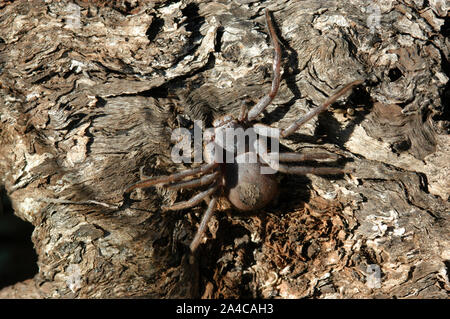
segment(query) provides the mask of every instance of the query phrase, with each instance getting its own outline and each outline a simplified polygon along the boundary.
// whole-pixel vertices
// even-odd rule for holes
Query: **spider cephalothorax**
[[[190,246],[190,250],[194,252],[200,243],[208,222],[214,211],[217,204],[217,197],[221,194],[225,195],[231,204],[237,209],[247,211],[261,209],[273,200],[278,191],[278,184],[274,176],[270,171],[291,174],[314,174],[321,175],[342,173],[341,169],[333,167],[313,167],[290,165],[283,164],[289,162],[298,162],[329,158],[333,155],[322,153],[314,153],[304,154],[289,152],[275,152],[267,146],[267,138],[284,138],[295,132],[298,128],[315,116],[326,109],[342,95],[353,87],[364,82],[360,80],[353,81],[339,90],[319,107],[311,111],[284,129],[273,128],[257,123],[252,123],[256,118],[271,102],[279,90],[280,78],[281,51],[268,9],[265,13],[271,39],[274,47],[273,77],[271,90],[254,106],[249,111],[243,103],[238,119],[228,114],[215,120],[212,128],[205,134],[204,149],[206,163],[196,168],[165,176],[158,176],[146,178],[128,187],[124,192],[129,192],[137,188],[143,188],[156,185],[160,185],[173,190],[206,186],[210,187],[186,201],[176,203],[170,206],[163,206],[162,210],[178,210],[196,206],[204,200],[208,203],[208,207],[202,219],[197,232]],[[249,128],[254,138],[249,140],[243,139],[236,143],[234,139],[229,140],[224,137],[227,130],[248,132]]]

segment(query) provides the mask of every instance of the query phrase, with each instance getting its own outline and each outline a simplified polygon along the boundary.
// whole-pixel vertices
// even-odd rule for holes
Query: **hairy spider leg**
[[[221,176],[221,172],[220,171],[216,171],[216,172],[202,176],[198,178],[187,181],[184,181],[170,184],[166,185],[167,190],[168,189],[175,190],[193,188],[202,186],[210,184],[215,181]]]
[[[190,245],[190,249],[193,253],[197,248],[205,232],[208,223],[214,212],[216,207],[217,199],[216,197],[213,197],[210,201],[207,209],[203,216],[200,224],[196,234]]]
[[[316,108],[312,110],[303,117],[297,120],[285,129],[281,130],[280,135],[282,137],[286,137],[292,134],[304,124],[320,113],[324,111],[340,97],[353,87],[363,83],[363,80],[357,80],[352,82],[351,82],[342,88],[333,95],[326,100],[321,106]]]
[[[273,152],[266,154],[273,160],[278,160],[281,162],[298,162],[315,160],[326,159],[332,159],[337,160],[338,158],[337,154],[327,153],[323,153],[319,152],[309,153],[285,152]],[[266,138],[275,138],[279,137],[280,129],[271,127],[264,124],[259,123],[255,123],[253,127],[254,131],[260,136],[264,136]],[[267,149],[266,144],[261,144],[261,148]]]
[[[159,176],[155,176],[138,182],[127,187],[124,193],[128,193],[135,189],[140,188],[145,188],[160,184],[165,184],[178,181],[186,177],[192,176],[198,174],[205,174],[209,172],[220,165],[217,163],[209,163],[200,166],[196,168],[187,170],[177,173],[171,175]]]
[[[334,167],[319,167],[297,166],[291,166],[280,164],[279,165],[279,172],[287,174],[298,175],[304,175],[308,174],[319,175],[333,175],[345,173],[347,171],[340,168]]]
[[[279,88],[281,76],[280,72],[281,64],[281,51],[280,47],[270,15],[268,10],[266,8],[265,15],[269,32],[274,48],[273,73],[273,77],[272,84],[270,92],[263,97],[256,105],[252,107],[248,113],[247,119],[250,121],[255,119],[271,102],[277,94]]]
[[[217,184],[212,186],[208,189],[200,193],[199,193],[191,198],[189,200],[175,203],[173,205],[167,206],[163,206],[161,207],[163,211],[174,210],[179,210],[193,207],[197,205],[203,200],[207,197],[211,195],[218,189],[218,185]]]
[[[248,108],[245,101],[243,101],[241,105],[240,111],[238,119],[239,122],[241,122],[245,121],[248,117]]]
[[[297,175],[304,175],[308,174],[321,175],[330,175],[341,174],[346,171],[340,168],[330,167],[320,167],[298,166],[293,166],[282,164],[280,164],[281,158],[287,159],[293,159],[292,153],[278,153],[267,153],[267,145],[263,139],[258,139],[257,152],[261,159],[274,170],[283,173]],[[295,153],[293,154],[300,155],[304,154]],[[278,160],[274,159],[274,157],[278,157]],[[286,154],[290,154],[286,156]],[[322,156],[319,157],[323,158]]]
[[[273,157],[274,156],[278,156],[278,160],[281,162],[297,162],[308,161],[324,159],[332,159],[337,160],[338,158],[339,157],[335,154],[321,153],[307,153],[305,154],[293,152],[282,152],[278,154],[279,155],[269,153],[269,156]]]

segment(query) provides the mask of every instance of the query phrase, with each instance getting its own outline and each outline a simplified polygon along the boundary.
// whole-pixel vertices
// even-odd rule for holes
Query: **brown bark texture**
[[[449,197],[450,193],[449,74],[448,1],[403,0],[301,1],[208,1],[201,0],[135,1],[17,1],[0,3],[0,183],[6,190],[17,216],[35,225],[32,238],[38,257],[39,272],[34,278],[0,290],[0,298],[105,298],[114,297],[191,298],[447,298],[450,285]],[[187,252],[206,205],[175,212],[161,212],[161,206],[192,197],[198,190],[171,191],[158,187],[135,191],[124,196],[126,186],[139,180],[140,167],[147,176],[168,174],[198,165],[173,163],[171,133],[177,127],[192,129],[192,121],[201,120],[210,128],[213,119],[228,113],[237,116],[243,99],[252,105],[271,89],[273,50],[264,19],[264,8],[271,10],[282,51],[282,79],[278,95],[257,122],[282,128],[320,104],[342,86],[354,80],[365,79],[365,83],[337,101],[328,111],[304,125],[297,133],[281,141],[281,150],[301,152],[327,152],[337,154],[340,160],[323,163],[355,171],[337,176],[308,176],[278,175],[281,191],[275,202],[259,212],[239,213],[222,200],[194,257]]]

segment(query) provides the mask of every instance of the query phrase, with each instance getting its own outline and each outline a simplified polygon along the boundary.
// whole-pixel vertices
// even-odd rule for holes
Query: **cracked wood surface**
[[[182,1],[84,2],[0,1],[0,181],[12,202],[16,215],[34,225],[33,240],[38,257],[39,272],[34,278],[0,290],[0,297],[59,298],[129,297],[142,296],[161,298],[189,297],[338,298],[447,298],[449,286],[450,244],[449,236],[450,148],[448,113],[449,40],[448,36],[448,8],[444,1],[374,1],[368,8],[365,1]],[[126,186],[138,180],[141,166],[147,175],[167,174],[191,166],[171,163],[171,130],[201,119],[209,126],[214,118],[230,112],[237,116],[242,99],[254,104],[270,89],[273,52],[265,25],[263,10],[267,7],[272,11],[282,49],[282,78],[279,93],[259,122],[282,128],[322,102],[345,83],[365,77],[366,82],[283,142],[282,149],[303,152],[327,151],[340,155],[339,164],[355,171],[344,176],[279,176],[282,190],[278,200],[264,210],[250,214],[237,213],[223,200],[196,258],[185,254],[206,205],[180,212],[161,212],[160,206],[190,197],[196,190],[177,193],[159,188],[133,192],[130,198],[122,196]]]

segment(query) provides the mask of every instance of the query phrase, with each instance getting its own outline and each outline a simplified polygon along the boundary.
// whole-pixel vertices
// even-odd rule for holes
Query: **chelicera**
[[[332,158],[332,155],[324,153],[313,153],[305,154],[290,152],[275,153],[278,162],[274,162],[274,153],[270,151],[263,139],[257,139],[255,149],[246,144],[243,149],[236,146],[234,141],[230,144],[223,140],[218,140],[217,136],[223,136],[223,132],[227,129],[252,128],[259,135],[265,128],[269,128],[281,138],[287,137],[312,118],[325,110],[341,96],[355,86],[361,84],[363,80],[356,80],[346,85],[329,98],[319,107],[311,111],[291,124],[286,128],[282,129],[266,127],[254,121],[272,101],[278,92],[280,81],[281,50],[268,9],[265,13],[269,33],[274,47],[273,76],[271,91],[249,110],[243,103],[238,118],[228,115],[216,119],[204,143],[205,159],[206,163],[198,167],[170,175],[162,176],[144,177],[141,169],[141,181],[130,186],[124,191],[128,193],[135,189],[161,185],[169,189],[175,190],[208,186],[206,190],[202,191],[187,201],[177,202],[170,206],[163,206],[161,210],[180,210],[196,206],[204,200],[209,204],[202,218],[197,232],[190,245],[190,249],[193,253],[200,244],[208,223],[216,208],[218,196],[224,195],[236,209],[243,211],[249,211],[261,209],[270,203],[278,192],[278,183],[273,174],[262,174],[262,168],[271,168],[275,171],[283,173],[303,175],[308,174],[324,175],[343,173],[342,169],[334,167],[314,167],[291,165],[284,164],[290,162],[298,162]],[[217,158],[214,149],[221,149],[231,154],[234,160],[230,163],[223,158]],[[249,162],[249,158],[257,159]]]

